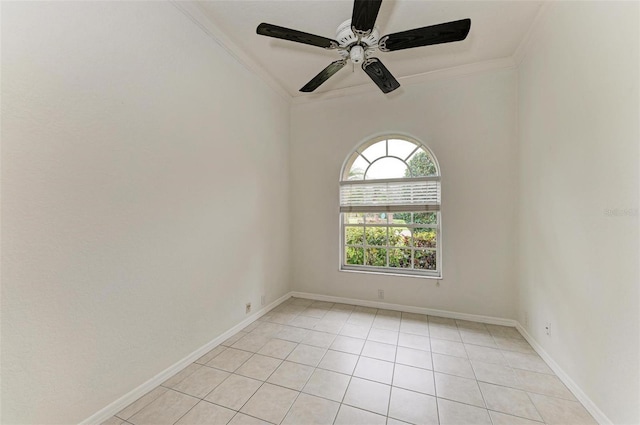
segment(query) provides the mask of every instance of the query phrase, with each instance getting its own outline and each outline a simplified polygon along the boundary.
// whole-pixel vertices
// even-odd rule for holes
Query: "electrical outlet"
[[[547,324],[545,326],[545,332],[547,336],[550,336],[551,334],[551,322],[547,322]]]
[[[378,299],[384,299],[384,290],[380,289],[378,291]]]
[[[262,295],[261,298],[261,306],[264,306],[266,302],[266,298],[265,295]]]
[[[246,309],[245,313],[247,314],[250,313],[251,309],[251,303],[249,302],[250,303],[246,303]]]

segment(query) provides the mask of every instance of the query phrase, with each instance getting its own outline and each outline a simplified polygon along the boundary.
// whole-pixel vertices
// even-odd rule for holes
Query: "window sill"
[[[391,271],[379,271],[367,270],[355,269],[340,267],[339,270],[341,272],[370,274],[387,276],[400,277],[416,278],[421,279],[442,280],[443,276],[416,274],[410,273],[406,273]]]

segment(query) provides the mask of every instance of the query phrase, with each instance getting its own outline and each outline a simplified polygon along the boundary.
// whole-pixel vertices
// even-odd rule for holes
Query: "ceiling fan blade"
[[[303,87],[299,90],[302,92],[312,92],[316,89],[326,81],[332,76],[346,65],[346,59],[341,59],[343,60],[334,61],[324,69],[311,80]]]
[[[383,92],[388,93],[400,87],[400,84],[378,58],[369,58],[363,63],[362,68]]]
[[[256,32],[260,35],[287,40],[289,41],[311,45],[328,49],[336,49],[338,45],[337,41],[324,37],[296,30],[265,23],[261,23],[257,28]]]
[[[380,40],[379,47],[381,51],[392,51],[437,44],[459,41],[464,40],[469,32],[471,24],[470,18],[456,21],[404,31],[383,36]]]
[[[356,35],[361,35],[371,31],[374,27],[375,23],[382,1],[383,0],[354,0],[354,4],[351,25],[356,31]]]

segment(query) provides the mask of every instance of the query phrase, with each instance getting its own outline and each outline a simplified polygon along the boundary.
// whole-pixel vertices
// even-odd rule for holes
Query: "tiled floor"
[[[491,424],[496,425],[597,424],[591,416],[514,328],[414,314],[291,298],[105,422],[109,424],[292,424],[364,424],[368,425],[433,424]]]

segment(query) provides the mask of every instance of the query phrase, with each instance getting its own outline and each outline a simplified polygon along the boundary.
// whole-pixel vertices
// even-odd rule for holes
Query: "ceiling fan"
[[[372,56],[377,49],[386,52],[418,47],[464,40],[470,30],[471,20],[465,19],[429,26],[386,35],[380,38],[375,23],[382,0],[354,0],[352,18],[339,25],[336,32],[336,40],[262,22],[257,28],[257,34],[338,51],[342,59],[335,61],[330,64],[299,90],[303,92],[312,92],[346,65],[349,59],[355,64],[362,63],[361,67],[384,93],[388,93],[400,87],[399,83],[378,58]]]

